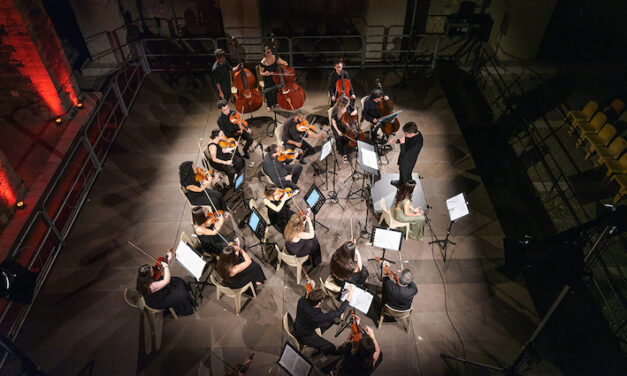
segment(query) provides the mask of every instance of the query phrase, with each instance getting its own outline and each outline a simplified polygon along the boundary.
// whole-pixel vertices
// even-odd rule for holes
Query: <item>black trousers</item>
[[[285,178],[281,178],[279,182],[274,182],[277,186],[285,188],[288,187],[294,190],[299,189],[297,183],[301,174],[302,170],[302,165],[298,164],[293,164],[295,165],[290,165],[286,166],[292,176],[291,181],[286,180]]]
[[[403,184],[412,179],[411,175],[416,162],[416,160],[412,161],[403,160],[399,165],[400,184]]]
[[[210,160],[209,162],[212,167],[216,170],[223,172],[227,175],[231,184],[234,184],[234,178],[235,174],[239,174],[243,170],[245,162],[242,156],[237,152],[233,158],[233,165],[227,165],[214,162]]]
[[[254,139],[251,133],[246,132],[242,132],[241,137],[235,133],[231,134],[225,134],[226,137],[231,137],[236,139],[240,138],[240,142],[243,141],[245,142],[243,149],[243,152],[246,153],[249,149],[254,141]]]
[[[301,149],[303,152],[301,159],[305,159],[307,156],[315,154],[315,149],[308,143],[304,140],[302,140],[301,143]]]
[[[313,332],[312,334],[301,336],[295,333],[298,340],[302,344],[315,348],[321,351],[326,355],[330,354],[334,354],[336,351],[336,346],[332,343],[317,334],[318,333]],[[333,325],[333,322],[329,322],[320,326],[321,332],[323,333]]]

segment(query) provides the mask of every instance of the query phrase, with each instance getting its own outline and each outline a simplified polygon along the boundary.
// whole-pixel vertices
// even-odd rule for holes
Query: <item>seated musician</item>
[[[278,65],[288,66],[288,63],[281,58],[274,55],[271,48],[268,45],[264,46],[263,58],[260,65],[260,73],[263,77],[265,97],[266,97],[267,111],[269,112],[277,106],[277,89],[269,89],[276,85],[273,80],[272,74],[278,69]]]
[[[219,192],[210,188],[210,186],[214,179],[209,173],[206,180],[198,181],[197,182],[195,170],[191,161],[185,161],[179,167],[179,176],[181,186],[185,188],[187,192],[186,195],[191,205],[203,205],[212,206],[216,209],[225,211],[228,210],[222,194]]]
[[[422,240],[424,232],[425,218],[424,214],[421,208],[415,208],[411,206],[411,199],[416,186],[416,181],[410,180],[398,189],[395,198],[394,205],[391,209],[392,216],[399,222],[410,223],[409,238],[416,240]]]
[[[320,138],[324,136],[321,133],[310,135],[305,131],[301,132],[297,129],[297,125],[305,120],[305,113],[301,110],[297,110],[294,116],[290,117],[283,125],[282,140],[285,148],[300,148],[304,153],[299,156],[299,163],[304,164],[306,163],[305,159],[306,157],[315,153],[314,149],[307,141],[303,140],[308,137]]]
[[[334,64],[334,70],[330,73],[329,80],[328,88],[331,99],[331,105],[333,106],[337,100],[344,94],[342,93],[338,93],[337,87],[338,80],[343,79],[350,81],[350,77],[347,71],[343,70],[344,62],[340,60]],[[348,95],[349,95],[352,104],[354,104],[355,96],[353,88],[351,83]]]
[[[382,361],[382,352],[371,328],[367,326],[365,328],[366,334],[362,334],[359,341],[353,342],[352,339],[353,332],[349,335],[348,339],[343,347],[343,356],[341,361],[338,365],[336,375],[343,376],[364,376],[372,374]],[[359,317],[355,317],[359,326]]]
[[[213,130],[210,136],[210,142],[207,146],[207,150],[209,151],[209,164],[216,170],[224,172],[228,177],[232,185],[236,174],[240,174],[244,167],[245,162],[237,150],[237,146],[224,148],[220,146],[220,142],[227,143],[229,142],[222,131],[218,130]]]
[[[228,212],[218,216],[212,223],[208,224],[208,217],[203,208],[199,206],[192,208],[193,227],[195,233],[200,241],[202,250],[207,253],[219,255],[224,248],[232,241],[231,237],[221,234],[220,232],[224,223],[225,219],[229,214]]]
[[[383,95],[383,91],[377,88],[372,90],[369,96],[365,99],[363,108],[362,113],[364,119],[372,124],[371,132],[371,136],[373,143],[376,139],[378,133],[381,128],[377,124],[381,116],[377,106],[378,103],[385,99],[385,100],[390,99]]]
[[[320,328],[322,334],[335,323],[339,322],[339,318],[348,306],[349,301],[351,301],[354,287],[350,286],[348,290],[348,294],[346,299],[338,309],[325,313],[322,312],[320,306],[326,295],[321,289],[315,289],[306,296],[301,297],[298,302],[296,316],[294,323],[294,331],[295,336],[301,344],[316,348],[326,354],[333,354],[337,351],[335,345],[317,334],[314,329]]]
[[[297,184],[302,171],[302,165],[288,165],[284,162],[282,162],[277,159],[280,149],[276,144],[271,144],[266,149],[266,154],[262,163],[262,167],[263,171],[272,181],[276,185],[283,188],[289,187],[293,190],[298,190],[299,188]]]
[[[349,100],[345,97],[340,97],[335,104],[332,110],[331,121],[332,128],[334,135],[338,152],[343,156],[344,163],[348,163],[348,154],[355,150],[348,146],[347,140],[344,136],[345,129],[341,121],[342,118],[347,111],[351,111],[351,115],[356,114],[356,110],[352,110],[349,104]]]
[[[220,108],[221,113],[217,121],[218,126],[225,136],[229,138],[242,139],[239,141],[245,141],[243,149],[243,157],[249,160],[250,156],[248,151],[254,140],[252,135],[252,131],[248,128],[243,132],[238,124],[233,123],[230,119],[231,115],[237,114],[235,110],[230,110],[227,100],[220,100],[216,103],[219,110]]]
[[[228,288],[237,289],[243,287],[250,282],[253,282],[253,286],[257,286],[263,284],[266,280],[265,275],[259,264],[252,260],[250,256],[244,249],[239,246],[238,241],[234,244],[230,244],[221,251],[216,268],[217,272],[223,280],[223,282]]]
[[[353,241],[347,241],[333,253],[330,263],[330,269],[332,277],[337,285],[341,287],[346,282],[360,286],[365,286],[369,273],[362,263],[362,258]]]
[[[404,269],[398,273],[398,282],[387,274],[383,279],[382,292],[382,299],[383,303],[396,310],[409,310],[412,306],[413,299],[418,291],[417,287],[413,280],[412,272],[408,269]]]
[[[284,233],[285,228],[289,220],[295,212],[290,208],[288,201],[291,197],[282,191],[275,184],[270,184],[265,187],[263,202],[267,209],[269,221],[280,233]],[[291,193],[295,194],[299,191],[294,191]]]
[[[167,261],[162,262],[161,279],[155,279],[156,274],[152,266],[145,264],[139,267],[136,284],[137,291],[142,294],[148,306],[155,309],[165,309],[174,308],[177,315],[183,316],[192,314],[195,303],[189,293],[189,287],[182,278],[172,277],[169,268],[172,258],[172,252],[167,252]]]
[[[309,255],[313,267],[319,265],[322,261],[320,244],[315,234],[310,212],[308,210],[304,220],[300,214],[293,214],[286,225],[284,233],[285,246],[289,254],[299,257],[301,257]],[[305,227],[307,227],[307,231],[305,231]]]

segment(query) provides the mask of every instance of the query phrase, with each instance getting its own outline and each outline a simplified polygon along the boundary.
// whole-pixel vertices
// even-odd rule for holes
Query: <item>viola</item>
[[[237,141],[236,139],[231,137],[232,138],[228,138],[225,140],[220,140],[218,143],[221,148],[233,148],[237,146]]]
[[[242,132],[246,132],[249,130],[248,125],[248,124],[241,116],[237,111],[232,111],[230,115],[229,116],[229,120],[234,124],[238,125],[240,129]]]
[[[383,266],[383,270],[393,279],[397,282],[395,283],[400,283],[400,281],[399,276],[386,266]],[[376,257],[375,260],[382,264],[383,264],[383,262],[380,258]]]
[[[278,88],[277,93],[277,101],[280,107],[287,110],[295,110],[301,108],[304,104],[306,97],[304,90],[296,82],[296,71],[292,68],[277,64],[277,74],[273,74],[273,81]],[[272,34],[272,53],[277,57],[278,46],[279,48],[278,42],[274,34]]]
[[[287,160],[292,160],[296,158],[297,154],[296,152],[295,152],[291,149],[287,149],[281,148],[278,153],[277,158],[278,161],[283,162]]]
[[[350,313],[351,315],[351,341],[353,345],[355,345],[359,343],[361,339],[362,335],[367,334],[363,328],[357,323],[357,321],[354,310],[353,308]]]
[[[244,68],[239,53],[239,47],[237,39],[233,36],[232,41],[233,45],[235,48],[239,65],[239,69],[232,73],[232,81],[236,91],[234,92],[235,102],[235,106],[238,111],[242,113],[250,113],[259,109],[263,104],[263,98],[256,85],[256,80],[254,74],[248,69]]]
[[[341,121],[340,121],[344,128],[343,135],[347,141],[347,145],[352,148],[357,147],[357,141],[365,141],[365,135],[361,131],[357,117],[357,115],[351,115],[347,110],[342,116]]]
[[[389,115],[393,113],[393,104],[389,97],[386,101],[384,93],[384,96],[378,104],[377,102],[377,108],[379,112],[382,117]],[[397,132],[400,127],[400,123],[398,118],[394,118],[394,120],[385,124],[382,129],[383,133],[389,135]],[[377,77],[376,82],[376,87],[383,91],[383,89],[379,79]]]
[[[296,126],[297,131],[302,132],[306,132],[309,136],[315,135],[319,135],[319,133],[314,125],[310,125],[306,119],[302,121],[297,123]]]

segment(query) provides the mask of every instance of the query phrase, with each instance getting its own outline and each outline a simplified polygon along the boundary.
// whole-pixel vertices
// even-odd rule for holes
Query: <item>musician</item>
[[[343,286],[345,282],[360,286],[365,286],[369,274],[368,270],[364,267],[360,253],[356,248],[356,244],[352,241],[347,241],[334,252],[331,258],[330,267],[331,275],[336,285]]]
[[[198,238],[201,244],[202,251],[212,254],[219,255],[223,249],[233,240],[230,236],[223,235],[220,232],[224,224],[225,219],[229,214],[228,212],[221,215],[214,214],[217,218],[214,223],[207,224],[208,217],[203,208],[199,206],[195,206],[192,210],[193,225],[194,231]]]
[[[226,100],[219,100],[216,106],[220,109],[221,113],[217,121],[218,127],[226,137],[244,140],[245,142],[243,149],[243,157],[249,160],[250,156],[248,151],[254,140],[252,135],[252,131],[248,128],[243,132],[238,124],[233,123],[230,119],[231,115],[235,115],[236,111],[230,109]]]
[[[195,173],[192,161],[185,161],[179,167],[179,176],[181,186],[185,188],[187,194],[185,194],[191,205],[202,205],[211,206],[215,209],[224,211],[228,210],[222,194],[219,192],[210,188],[210,186],[215,179],[211,175],[207,174],[207,180],[199,181],[195,180]]]
[[[227,287],[234,289],[242,288],[250,282],[253,282],[253,286],[258,286],[264,283],[266,278],[259,264],[252,260],[246,251],[237,243],[231,244],[223,249],[218,259],[216,270]]]
[[[283,162],[278,161],[277,157],[279,153],[280,149],[276,144],[271,144],[266,149],[266,154],[262,163],[262,167],[263,171],[272,181],[276,185],[283,188],[289,187],[293,190],[298,190],[299,188],[297,184],[302,171],[302,165],[288,165]]]
[[[166,261],[161,262],[162,269],[162,273],[161,279],[155,280],[155,272],[151,266],[146,264],[139,266],[136,284],[137,291],[142,294],[148,306],[155,309],[165,309],[174,308],[177,315],[183,316],[192,314],[195,303],[189,293],[189,287],[182,278],[172,277],[169,268],[172,258],[172,252],[168,252]]]
[[[260,73],[263,77],[264,83],[264,90],[266,98],[267,110],[269,112],[275,108],[277,104],[277,89],[269,89],[275,86],[272,76],[274,72],[278,70],[278,64],[288,67],[288,63],[281,58],[274,55],[270,47],[266,45],[263,52],[264,56],[261,62],[260,69]]]
[[[371,137],[374,144],[379,130],[378,123],[379,119],[381,116],[377,106],[382,100],[388,100],[389,98],[383,95],[383,91],[377,88],[372,90],[369,96],[364,100],[364,106],[362,111],[362,115],[364,119],[372,124]]]
[[[225,142],[229,141],[221,130],[212,130],[210,137],[210,142],[207,147],[209,154],[209,164],[216,170],[224,172],[228,177],[232,185],[236,174],[239,174],[243,169],[245,164],[244,160],[237,150],[237,145],[233,148],[222,148],[220,145],[220,141]]]
[[[332,110],[331,121],[334,135],[338,152],[342,155],[344,163],[348,163],[348,154],[355,150],[348,146],[347,140],[344,136],[345,129],[341,122],[342,116],[348,111],[350,110],[351,116],[356,114],[356,110],[353,110],[349,105],[349,100],[345,97],[340,97],[335,104]]]
[[[309,137],[319,138],[323,137],[322,134],[316,134],[309,136],[306,131],[301,132],[297,130],[297,125],[305,120],[305,113],[301,110],[297,110],[294,115],[287,120],[283,125],[282,140],[286,148],[299,148],[304,152],[298,157],[299,163],[304,164],[306,163],[305,159],[306,157],[315,153],[314,148],[303,139]]]
[[[236,71],[240,66],[232,67],[226,59],[224,50],[219,48],[214,51],[216,61],[213,65],[211,70],[213,79],[219,94],[219,98],[227,101],[228,102],[231,96],[231,86],[230,73]]]
[[[400,180],[391,182],[391,184],[400,187],[408,181],[412,179],[411,175],[419,154],[423,146],[423,137],[417,127],[416,123],[412,122],[408,122],[403,127],[404,136],[396,140],[390,140],[391,143],[400,143],[400,152],[398,160]]]
[[[312,266],[315,267],[320,264],[322,260],[320,244],[315,234],[310,212],[308,210],[304,217],[299,214],[293,214],[290,218],[285,228],[284,234],[285,246],[289,254],[299,257],[310,256]],[[306,227],[308,231],[304,231]]]
[[[422,210],[420,207],[416,208],[411,206],[411,199],[417,183],[413,180],[410,180],[398,189],[394,201],[394,205],[391,209],[391,214],[397,221],[405,223],[410,223],[409,238],[416,240],[422,240],[424,232],[424,226],[426,219]]]
[[[418,291],[417,287],[413,280],[412,272],[408,269],[404,269],[398,273],[398,282],[388,275],[383,278],[382,293],[382,299],[383,303],[396,310],[409,310],[412,306],[413,299]],[[389,267],[389,263],[385,262],[386,266]]]
[[[353,290],[353,285],[348,288],[348,294],[346,299],[338,309],[325,313],[319,308],[326,295],[321,289],[315,289],[306,296],[301,297],[298,302],[296,316],[294,323],[294,334],[300,343],[320,350],[325,354],[333,354],[337,351],[335,345],[317,334],[314,329],[320,328],[322,334],[335,323],[339,322],[339,318],[346,309],[352,298]]]
[[[336,101],[342,94],[338,95],[336,84],[338,80],[343,79],[347,79],[350,83],[350,77],[347,71],[343,70],[344,62],[340,60],[334,64],[334,70],[330,73],[328,89],[330,94],[331,100],[331,105],[334,105]],[[351,83],[349,92],[351,104],[354,104],[355,96],[352,84]]]
[[[274,226],[280,233],[284,233],[287,223],[294,213],[291,209],[288,201],[291,197],[287,194],[282,192],[275,184],[268,184],[265,188],[263,202],[267,209],[270,224]],[[294,196],[299,191],[293,191]]]
[[[338,366],[338,371],[337,375],[342,376],[360,376],[371,375],[382,361],[382,353],[373,331],[371,327],[365,326],[366,335],[363,334],[358,342],[353,343],[352,338],[353,333],[350,334],[346,343],[343,347],[343,355],[342,360]],[[356,316],[358,326],[360,318]]]

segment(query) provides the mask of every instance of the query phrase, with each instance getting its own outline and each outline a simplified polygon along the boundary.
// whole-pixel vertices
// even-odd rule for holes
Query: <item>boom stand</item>
[[[357,166],[359,160],[355,159],[355,163],[352,167],[352,171],[348,178],[345,179],[343,183],[345,184],[350,179],[352,179],[351,184],[349,188],[349,192],[346,199],[356,198],[357,199],[364,199],[365,185],[366,173],[358,171]],[[352,187],[356,179],[359,179],[360,175],[362,179],[361,189],[359,188],[352,192]],[[356,195],[360,195],[357,197],[351,197]]]
[[[335,147],[332,146],[331,154],[333,155],[333,171],[331,172],[332,176],[332,190],[328,192],[327,200],[329,200],[333,203],[337,204],[343,211],[344,209],[339,202],[338,195],[336,189],[336,176],[337,174],[336,169],[339,165],[337,158]],[[328,189],[328,176],[325,175],[325,189]],[[328,163],[328,155],[325,159]],[[331,140],[331,137],[328,138]]]
[[[272,137],[277,126],[282,123],[277,120],[277,115],[276,106],[273,108],[274,118],[270,123],[269,122],[266,128],[265,133],[267,137]]]
[[[447,254],[447,247],[448,243],[450,243],[454,245],[456,245],[457,244],[449,239],[449,238],[454,221],[452,220],[451,219],[447,232],[445,239],[441,240],[436,237],[438,236],[434,234],[434,236],[436,240],[431,241],[428,243],[429,245],[434,244],[439,244],[441,249],[441,254],[443,258],[443,261],[446,262]]]
[[[360,232],[360,238],[366,239],[370,236],[370,232],[368,230],[368,220],[370,209],[369,211],[370,207],[369,201],[372,199],[371,194],[369,189],[365,189],[365,199],[364,201],[366,206],[365,223],[364,227]],[[372,186],[372,178],[371,176],[370,186]],[[374,212],[373,215],[374,217]]]

